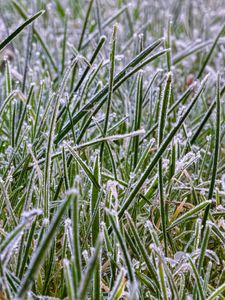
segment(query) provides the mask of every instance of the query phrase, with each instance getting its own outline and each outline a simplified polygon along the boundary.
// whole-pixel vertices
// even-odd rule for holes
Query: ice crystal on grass
[[[215,299],[224,296],[224,209],[225,205],[224,150],[224,22],[223,0],[187,1],[105,1],[101,0],[79,1],[64,0],[22,1],[1,1],[0,34],[0,129],[1,133],[0,150],[0,259],[1,297],[5,299],[110,299]]]

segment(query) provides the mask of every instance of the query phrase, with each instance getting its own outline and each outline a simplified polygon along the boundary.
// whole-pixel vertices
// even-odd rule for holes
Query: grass
[[[13,0],[0,2],[3,24],[3,37],[0,41],[1,74],[0,79],[0,217],[0,299],[38,299],[101,300],[138,299],[145,300],[225,299],[225,240],[224,139],[225,133],[224,84],[224,34],[223,1],[137,1],[104,1],[100,0],[80,1],[37,0],[33,1]]]

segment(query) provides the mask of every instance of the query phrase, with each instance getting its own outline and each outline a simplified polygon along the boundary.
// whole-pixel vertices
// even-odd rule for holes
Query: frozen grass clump
[[[225,25],[223,0],[187,1],[166,0],[156,1],[51,0],[19,1],[1,1],[0,44],[0,200],[0,299],[91,299],[95,300],[144,299],[180,300],[187,299],[225,299],[225,155],[225,110],[224,105],[225,83]]]

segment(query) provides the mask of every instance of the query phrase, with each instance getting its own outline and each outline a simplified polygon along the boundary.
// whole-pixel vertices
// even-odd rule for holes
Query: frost
[[[223,174],[221,178],[221,182],[223,190],[225,191],[225,174]]]
[[[43,220],[43,226],[46,227],[49,225],[49,219],[45,218]]]
[[[70,264],[68,259],[63,259],[63,266],[68,267],[69,267]]]
[[[224,207],[221,205],[217,205],[216,210],[221,211],[225,211],[225,207]]]
[[[35,216],[41,215],[43,214],[43,210],[41,209],[31,209],[33,210],[23,212],[21,216],[23,217],[21,218],[28,219],[33,218]]]
[[[86,250],[85,249],[82,253],[82,255],[84,258],[87,263],[89,259],[88,251]]]
[[[117,201],[118,198],[118,194],[117,189],[118,183],[117,181],[109,180],[107,183],[107,190],[108,188],[111,192],[113,196]]]
[[[67,227],[71,226],[71,223],[72,225],[71,219],[67,218],[64,222],[65,222],[65,226]]]

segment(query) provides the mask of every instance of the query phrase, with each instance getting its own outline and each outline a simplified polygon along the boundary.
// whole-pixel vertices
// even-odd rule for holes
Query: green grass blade
[[[108,216],[112,225],[113,229],[121,247],[121,249],[123,253],[125,262],[128,272],[129,277],[131,284],[132,285],[136,284],[135,281],[135,276],[133,268],[127,247],[124,241],[123,237],[119,228],[117,224],[116,223],[114,216],[110,213],[108,213]]]
[[[173,138],[182,125],[184,121],[190,112],[194,105],[196,103],[204,88],[206,83],[207,77],[206,77],[203,82],[194,98],[189,105],[174,127],[170,132],[163,142],[154,156],[150,163],[147,167],[144,173],[135,186],[121,208],[119,212],[119,217],[120,219],[123,215],[125,211],[130,205],[142,186],[146,179],[158,162],[162,155]]]
[[[123,70],[116,75],[115,76],[113,80],[114,82],[114,87],[113,91],[114,91],[126,80],[144,66],[150,62],[166,52],[166,50],[164,50],[153,56],[145,61],[136,68],[127,74],[127,72],[130,68],[134,68],[136,66],[147,57],[150,53],[161,45],[163,40],[162,39],[155,42],[151,45],[145,49],[126,65]],[[102,105],[107,99],[107,95],[109,87],[108,83],[105,87],[100,90],[97,94],[93,96],[87,104],[74,116],[73,117],[73,125],[75,125],[87,112],[89,110],[97,103],[103,98],[103,102]],[[62,130],[58,136],[55,141],[55,143],[58,143],[68,132],[71,128],[71,124],[67,124]]]
[[[78,51],[80,51],[80,49],[81,49],[84,37],[88,22],[89,17],[91,12],[94,0],[90,0],[89,3],[87,11],[83,25],[81,34],[80,39],[78,45]]]
[[[41,37],[40,33],[34,28],[33,27],[33,31],[35,35],[39,41],[42,47],[46,54],[46,55],[51,63],[52,66],[55,71],[57,71],[57,66],[46,44]],[[27,19],[28,17],[28,16],[22,7],[16,0],[12,0],[12,3],[15,8],[19,14],[23,19]]]
[[[69,66],[65,72],[65,74],[60,85],[56,94],[56,97],[52,115],[50,126],[48,134],[48,139],[46,153],[45,167],[44,174],[44,214],[47,219],[49,216],[49,212],[50,192],[50,185],[51,171],[52,153],[52,149],[54,136],[56,128],[56,120],[58,112],[59,106],[59,102],[62,96],[66,86],[68,80],[73,68],[77,62],[76,57]]]
[[[76,280],[76,290],[78,290],[78,287],[80,283],[82,277],[81,258],[80,239],[80,215],[79,213],[80,205],[77,193],[77,190],[71,190],[70,194],[71,196],[72,216],[73,239],[73,248],[74,254],[73,252],[75,268],[76,272],[75,276]]]
[[[202,75],[210,59],[217,44],[220,37],[223,33],[225,28],[225,24],[223,24],[213,43],[204,61],[198,74],[197,78],[201,78]]]
[[[198,268],[197,268],[200,275],[202,273],[202,269],[205,257],[205,253],[207,249],[210,236],[211,231],[211,227],[210,224],[206,224],[204,235],[204,236],[201,243],[201,247],[199,259],[198,264]]]
[[[221,120],[221,115],[220,92],[220,76],[218,73],[217,82],[217,95],[216,106],[217,110],[216,119],[216,131],[215,144],[213,162],[213,167],[212,172],[211,179],[208,196],[208,199],[211,200],[213,196],[213,192],[214,190],[217,173],[217,167],[219,158],[220,148],[220,142]],[[206,208],[202,223],[203,225],[203,229],[202,231],[203,233],[210,210],[210,205]]]
[[[38,18],[46,11],[42,10],[40,11],[29,18],[21,25],[11,34],[4,40],[0,43],[0,52],[11,42],[16,38],[16,36],[20,34],[24,29],[25,28],[32,23]]]
[[[133,233],[139,249],[144,259],[150,274],[151,274],[152,280],[153,278],[156,285],[157,286],[158,286],[157,273],[156,275],[155,269],[149,257],[149,255],[146,250],[146,249],[143,244],[139,236],[138,231],[135,226],[134,222],[132,221],[131,217],[127,212],[126,216],[127,218],[132,231],[132,233]]]
[[[225,289],[225,283],[224,283],[214,291],[207,299],[208,300],[213,300],[214,299],[222,293],[223,293],[223,292]]]
[[[168,230],[172,229],[173,228],[182,222],[184,222],[184,221],[189,219],[189,217],[191,217],[195,215],[197,213],[205,208],[209,205],[210,205],[211,201],[210,200],[206,200],[208,201],[205,201],[199,204],[185,213],[180,217],[175,220],[167,229]]]
[[[163,264],[160,258],[159,260],[158,268],[159,270],[159,279],[161,288],[161,292],[163,296],[163,300],[168,300],[167,289],[165,281],[166,276],[165,275]]]
[[[34,280],[39,268],[42,261],[46,255],[48,249],[52,241],[52,238],[55,234],[58,226],[61,221],[61,219],[65,212],[71,201],[71,197],[67,197],[59,207],[52,220],[48,229],[43,237],[41,242],[34,253],[30,262],[29,267],[26,273],[25,274],[20,287],[18,291],[17,295],[19,298],[23,297],[26,293],[32,281],[33,280]]]
[[[198,273],[197,269],[194,264],[194,263],[191,258],[191,257],[188,258],[192,269],[194,278],[195,278],[198,292],[199,296],[200,299],[202,300],[206,299],[205,298],[203,287],[201,280],[200,274]]]
[[[87,165],[80,157],[76,151],[68,144],[67,143],[67,147],[70,152],[74,158],[78,163],[84,171],[86,174],[88,178],[94,185],[99,191],[100,187],[100,186],[98,182],[93,174],[93,173]]]
[[[90,286],[91,279],[94,273],[97,261],[98,261],[99,253],[100,253],[103,239],[102,235],[99,236],[101,237],[99,237],[95,247],[95,251],[89,262],[85,273],[78,292],[78,299],[80,300],[84,300],[88,299],[86,297],[88,290],[89,284]]]
[[[92,247],[95,247],[100,233],[100,208],[99,204],[96,208],[99,196],[99,188],[97,188],[93,183],[92,187],[91,208],[91,220],[93,217],[92,228]],[[94,273],[93,286],[93,299],[100,300],[101,298],[101,267],[100,263],[101,259],[101,256],[98,257],[98,262],[96,262],[96,268]],[[100,165],[99,156],[97,155],[95,160],[94,167],[93,172],[94,170],[94,176],[96,180],[99,184],[99,186],[101,181],[100,176]]]
[[[172,77],[171,73],[168,73],[163,93],[161,101],[160,116],[159,116],[158,137],[158,147],[160,147],[164,137],[164,131],[167,119],[167,113],[171,92],[171,83]],[[168,216],[166,216],[165,203],[164,195],[163,182],[163,173],[162,158],[160,158],[158,164],[158,170],[159,186],[160,208],[161,221],[162,225],[163,238],[164,242],[165,253],[166,257],[168,252],[167,249],[167,240],[166,225],[166,221],[168,218]]]
[[[27,112],[27,108],[31,101],[34,94],[34,85],[31,85],[28,96],[27,95],[27,100],[26,102],[21,116],[19,122],[17,129],[15,138],[15,142],[17,143],[20,136],[21,130],[26,117]]]
[[[67,288],[68,298],[70,300],[76,299],[75,292],[73,284],[73,278],[71,270],[71,267],[69,261],[66,259],[64,259],[63,264],[65,276],[65,279]]]
[[[140,130],[141,126],[142,111],[143,93],[143,71],[139,71],[138,77],[137,79],[137,83],[136,102],[135,108],[134,125],[134,129],[135,131]],[[138,161],[139,153],[139,136],[135,136],[133,140],[133,153],[134,157],[133,162],[133,168],[135,169],[137,165]]]
[[[114,25],[113,30],[113,32],[111,40],[111,47],[110,60],[109,79],[109,85],[107,102],[107,106],[105,118],[104,128],[103,130],[104,136],[107,135],[108,125],[109,120],[109,116],[111,109],[111,104],[113,91],[114,79],[115,60],[116,43],[117,33],[117,25]],[[102,159],[104,150],[104,141],[101,145],[100,154],[100,160],[102,163]]]

